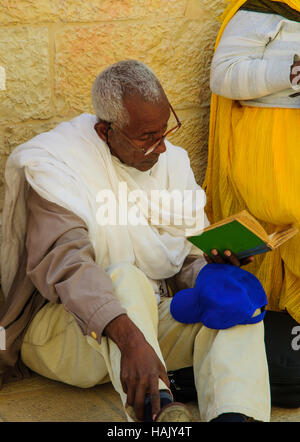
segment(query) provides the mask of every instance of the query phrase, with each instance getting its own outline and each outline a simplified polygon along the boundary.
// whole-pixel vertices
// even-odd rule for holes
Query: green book
[[[206,228],[198,235],[189,236],[187,239],[209,256],[211,256],[211,249],[217,249],[223,255],[225,250],[230,250],[240,259],[270,251],[275,249],[298,233],[298,229],[292,225],[282,227],[269,236],[258,221],[245,210],[244,211],[225,219]]]

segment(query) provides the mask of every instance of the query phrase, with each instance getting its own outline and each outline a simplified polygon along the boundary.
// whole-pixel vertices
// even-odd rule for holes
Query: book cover
[[[196,236],[188,237],[187,239],[209,256],[211,256],[211,250],[215,248],[222,254],[223,254],[225,250],[230,250],[240,259],[269,251],[271,250],[268,244],[236,220],[232,221],[204,232],[201,234]]]

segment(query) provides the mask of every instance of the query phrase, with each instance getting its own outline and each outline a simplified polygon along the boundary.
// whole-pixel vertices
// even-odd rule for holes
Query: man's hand
[[[212,249],[211,252],[212,258],[208,256],[208,255],[204,253],[204,257],[208,264],[209,263],[229,264],[234,265],[240,267],[248,264],[253,261],[254,257],[253,256],[240,260],[229,250],[224,251],[225,259],[216,249]]]
[[[158,386],[159,377],[160,377],[169,388],[169,380],[165,368],[153,349],[148,343],[141,332],[129,318],[127,315],[121,315],[109,323],[105,329],[105,335],[111,338],[118,346],[121,352],[121,370],[120,377],[122,386],[124,391],[127,395],[127,404],[133,407],[137,418],[142,421],[144,418],[144,413],[145,397],[148,392],[150,396],[152,411],[153,418],[160,412],[160,396]]]

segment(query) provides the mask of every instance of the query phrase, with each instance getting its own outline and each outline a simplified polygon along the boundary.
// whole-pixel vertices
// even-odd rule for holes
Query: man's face
[[[167,126],[170,115],[170,107],[167,99],[164,95],[160,101],[155,103],[144,102],[140,97],[134,96],[124,100],[124,104],[128,112],[130,122],[127,126],[123,127],[121,131],[113,125],[105,133],[111,153],[115,156],[119,158],[121,162],[142,171],[146,171],[152,168],[158,160],[160,154],[166,151],[164,140],[156,147],[154,151],[147,155],[144,154],[144,149],[155,143],[159,138],[163,136],[167,129]],[[103,139],[98,130],[96,124],[95,128],[99,136]]]

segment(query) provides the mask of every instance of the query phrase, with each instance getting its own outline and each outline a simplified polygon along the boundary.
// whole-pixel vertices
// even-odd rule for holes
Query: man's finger
[[[149,395],[150,393],[150,398],[152,413],[152,420],[154,421],[160,410],[160,394],[158,386],[158,378],[154,379],[152,379],[150,389]]]
[[[123,389],[126,394],[127,391],[127,404],[131,406],[134,406],[135,398],[135,392],[134,388],[129,388],[127,389],[126,387],[126,392],[123,386]]]
[[[218,250],[214,249],[212,249],[211,252],[211,254],[213,258],[213,262],[223,264],[225,263],[225,261],[219,253]]]
[[[162,364],[162,368],[160,373],[159,376],[168,388],[170,388],[170,381],[167,373],[164,366]]]
[[[213,260],[205,253],[203,253],[203,255],[207,263],[213,263]]]
[[[229,250],[226,250],[224,253],[224,254],[228,260],[230,264],[235,266],[240,267],[241,263],[239,259]]]
[[[241,265],[243,266],[248,264],[254,261],[254,257],[252,256],[245,258],[242,260],[241,261]]]
[[[146,390],[146,385],[139,382],[139,383],[136,387],[134,403],[134,410],[137,418],[142,421],[144,420],[144,416],[145,402],[146,394],[147,388]]]

